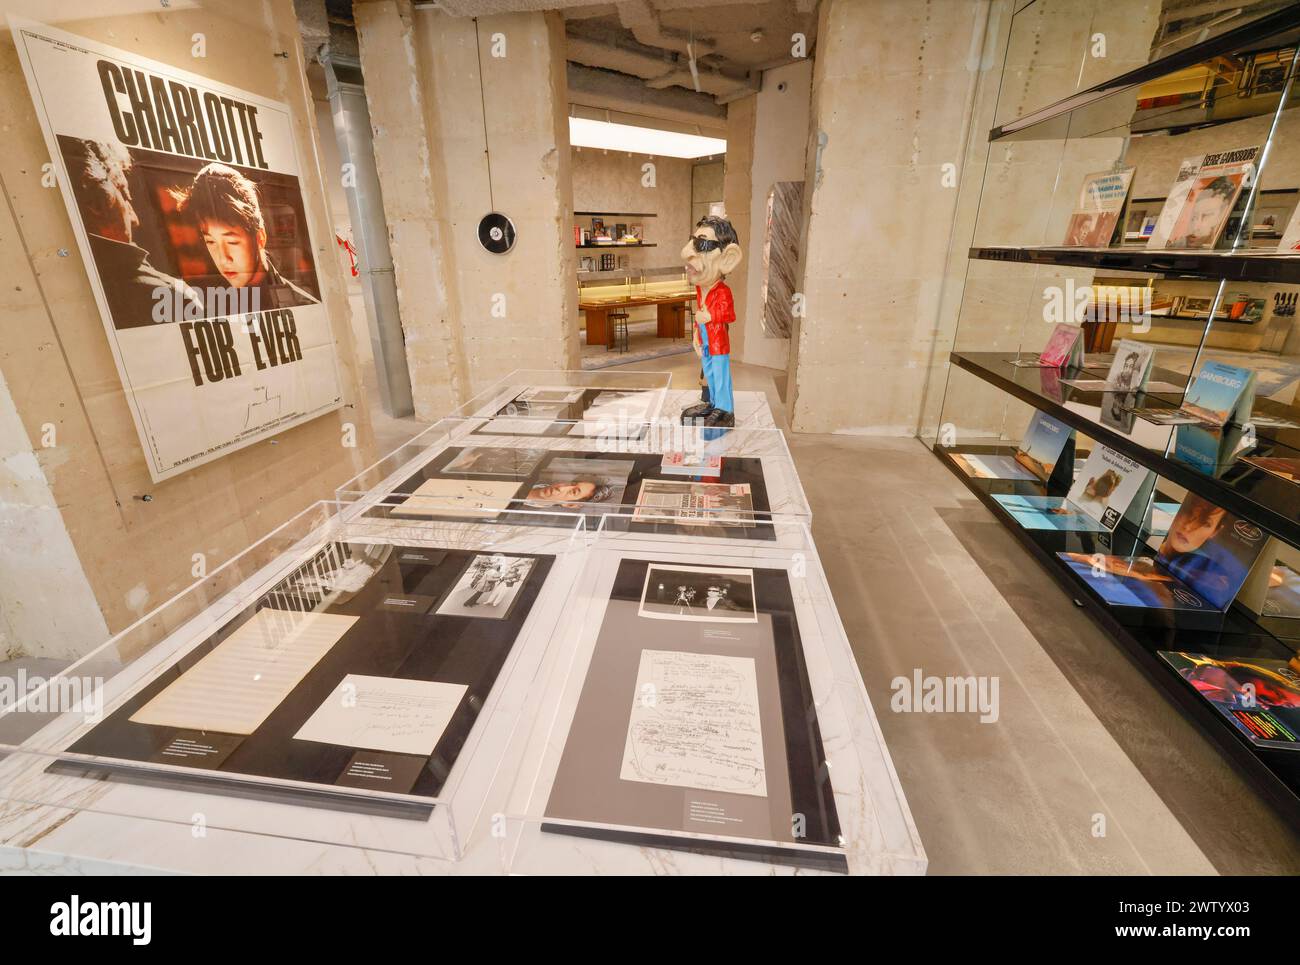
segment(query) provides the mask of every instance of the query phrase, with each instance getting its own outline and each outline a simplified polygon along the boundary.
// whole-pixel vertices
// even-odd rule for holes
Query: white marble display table
[[[563,729],[555,725],[571,708],[611,573],[621,558],[641,558],[789,568],[808,671],[851,873],[924,874],[926,858],[807,530],[806,503],[783,440],[760,393],[738,393],[738,417],[750,430],[735,433],[725,454],[761,457],[774,513],[784,513],[775,541],[651,536],[592,525],[539,527],[402,521],[371,512],[392,486],[450,445],[463,445],[464,424],[452,424],[369,473],[370,490],[351,492],[325,523],[128,665],[107,683],[106,711],[160,673],[322,544],[338,540],[554,554],[556,562],[430,817],[423,820],[263,799],[254,788],[245,797],[216,793],[162,778],[156,785],[52,771],[49,766],[90,725],[79,715],[65,713],[0,762],[0,871],[12,873],[107,873],[162,872],[206,874],[317,873],[447,875],[521,873],[626,874],[789,874],[797,869],[777,864],[544,833],[540,824]],[[525,444],[568,449],[590,448],[589,438],[528,438]],[[697,394],[669,392],[662,411],[674,414]]]

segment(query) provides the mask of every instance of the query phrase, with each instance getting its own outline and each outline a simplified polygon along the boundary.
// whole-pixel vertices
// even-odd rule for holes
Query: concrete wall
[[[726,132],[727,154],[725,158],[723,197],[725,210],[741,241],[745,256],[740,266],[727,280],[732,291],[737,320],[747,318],[750,272],[761,271],[761,262],[756,270],[753,262],[759,250],[753,243],[751,212],[753,195],[754,137],[756,119],[757,97],[750,96],[729,103]],[[733,324],[731,336],[740,342],[733,342],[732,352],[741,357],[744,332],[738,324]]]
[[[558,13],[532,13],[471,19],[449,17],[431,9],[413,10],[408,0],[359,0],[354,7],[379,175],[390,234],[417,418],[434,420],[515,368],[577,368],[576,253],[572,238],[572,185],[567,127],[563,22]],[[477,238],[478,221],[493,209],[511,217],[519,236],[514,250],[502,256],[484,251]]]
[[[691,208],[690,222],[692,226],[709,213],[712,204],[722,202],[725,189],[725,158],[721,160],[695,162],[692,171]]]
[[[950,349],[1037,349],[1049,327],[1040,323],[1043,286],[1091,280],[1091,274],[967,260],[964,252],[973,244],[1059,243],[1084,174],[1110,167],[1124,147],[1122,137],[1056,138],[988,144],[988,128],[1147,60],[1159,0],[1040,0],[1011,19],[1016,2],[973,0],[885,0],[871,4],[829,0],[822,4],[813,82],[811,135],[807,164],[811,189],[804,274],[807,317],[799,322],[794,348],[792,426],[797,430],[911,434],[934,419],[946,394],[948,412],[961,414],[971,431],[1011,424],[1004,395],[986,392],[972,381],[968,397],[958,375],[948,380],[947,357]],[[1106,57],[1092,57],[1089,43],[1096,32],[1106,33]],[[1121,125],[1133,103],[1114,101],[1107,109]],[[826,136],[818,170],[817,135]]]
[[[304,198],[322,289],[338,348],[342,386],[347,407],[158,484],[152,484],[61,194],[41,184],[48,155],[7,26],[0,30],[0,80],[9,93],[0,103],[5,149],[0,155],[0,184],[7,203],[0,210],[0,242],[8,256],[6,282],[0,289],[0,368],[9,401],[0,401],[0,607],[11,636],[5,650],[64,657],[84,652],[193,582],[193,554],[203,553],[211,570],[363,468],[371,459],[368,413],[358,383],[346,292],[333,250],[332,223],[320,184],[314,109],[305,81],[293,7],[289,0],[215,0],[198,9],[152,7],[147,13],[131,0],[99,0],[95,17],[83,17],[84,6],[65,5],[67,16],[42,3],[10,4],[9,9],[83,36],[130,50],[291,105],[299,154],[304,163]],[[359,447],[343,447],[343,422],[357,425]],[[193,34],[205,34],[207,57],[192,57]],[[42,427],[55,427],[57,444],[45,448]],[[44,591],[32,587],[37,572]]]
[[[762,251],[766,226],[766,206],[773,184],[780,181],[803,181],[805,174],[813,66],[810,59],[763,72],[762,89],[755,97],[754,147],[751,180],[750,223],[753,236],[745,239],[746,253],[753,266],[747,278],[746,313],[741,319],[738,357],[744,362],[785,370],[789,356],[789,339],[771,337],[764,333],[762,290]]]
[[[981,2],[974,0],[883,0],[869,4],[838,0],[822,0],[813,80],[811,132],[806,181],[808,226],[802,289],[806,299],[806,317],[797,320],[797,350],[792,363],[792,427],[797,431],[868,431],[897,435],[914,433],[932,341],[940,288],[946,265],[947,231],[955,211],[956,191],[943,185],[943,166],[960,158],[975,77],[969,54],[982,44]],[[826,135],[818,166],[817,135]]]

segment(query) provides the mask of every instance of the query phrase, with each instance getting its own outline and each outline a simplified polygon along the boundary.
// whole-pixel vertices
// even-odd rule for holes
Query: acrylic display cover
[[[445,511],[446,501],[435,503],[422,494],[433,484],[449,495],[459,487],[480,491],[491,486],[501,486],[492,510],[478,509],[476,519],[505,525],[572,526],[574,513],[597,516],[631,510],[636,513],[626,525],[635,532],[684,533],[708,529],[710,535],[765,539],[775,538],[768,520],[771,512],[761,458],[721,456],[716,482],[691,481],[663,470],[664,455],[656,453],[628,453],[522,449],[528,455],[513,459],[488,446],[488,456],[479,456],[484,447],[450,447],[402,482],[385,499],[387,514],[395,518],[456,518]]]
[[[1095,519],[1080,510],[1067,500],[1059,497],[1050,497],[995,494],[991,497],[1005,509],[1022,528],[1036,530],[1051,530],[1071,532],[1106,532],[1105,528]]]
[[[843,870],[843,853],[799,850],[799,844],[840,848],[840,826],[805,664],[789,579],[785,570],[625,559],[620,563],[545,810],[544,831],[719,853],[789,854],[787,860]],[[694,837],[653,836],[655,829]]]
[[[1070,502],[1087,515],[1095,519],[1112,532],[1127,513],[1134,500],[1151,480],[1150,472],[1134,460],[1105,446],[1095,445],[1067,494]]]
[[[531,386],[521,391],[487,418],[472,434],[486,436],[513,435],[547,437],[599,434],[637,440],[645,435],[647,422],[658,400],[658,394],[654,390]]]
[[[1130,167],[1117,171],[1100,172],[1086,175],[1080,191],[1078,203],[1069,223],[1064,242],[1065,246],[1105,247],[1109,245],[1124,206],[1135,169]]]
[[[358,807],[427,805],[442,789],[552,567],[553,556],[378,544],[330,543],[262,597],[168,667],[69,748],[69,755],[90,755],[83,767],[110,770],[128,777],[165,770],[175,782],[198,781],[213,791],[245,786],[251,781],[271,794],[290,782],[293,795],[351,808],[347,790],[371,792]],[[77,768],[84,764],[73,756],[55,766]]]
[[[1046,482],[1052,475],[1063,451],[1072,438],[1073,430],[1068,426],[1037,410],[1030,422],[1020,446],[1014,458],[1040,480]]]
[[[1172,651],[1159,651],[1159,655],[1189,684],[1255,746],[1291,750],[1300,749],[1300,676],[1294,663],[1277,659],[1249,657],[1231,657],[1213,658],[1201,654]]]

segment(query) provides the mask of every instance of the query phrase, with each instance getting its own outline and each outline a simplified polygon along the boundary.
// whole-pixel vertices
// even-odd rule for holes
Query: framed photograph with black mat
[[[847,860],[803,648],[789,573],[786,569],[703,562],[688,564],[621,558],[599,618],[600,622],[571,719],[552,739],[563,746],[546,801],[541,831],[847,872]],[[674,594],[691,589],[716,603],[676,600]]]
[[[247,796],[254,787],[258,796],[361,812],[426,818],[458,759],[522,631],[555,559],[552,555],[483,553],[462,549],[339,542],[327,544],[260,597],[109,710],[106,717],[69,746],[54,769],[111,773],[124,778]],[[472,607],[461,590],[479,594]]]

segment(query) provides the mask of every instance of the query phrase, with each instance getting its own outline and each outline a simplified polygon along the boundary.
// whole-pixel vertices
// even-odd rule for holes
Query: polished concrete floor
[[[935,874],[1294,874],[1300,871],[1300,840],[1221,755],[1166,699],[933,455],[916,440],[854,436],[790,434],[788,440],[813,512],[813,538]],[[975,714],[891,712],[892,681],[920,669],[924,675],[998,678],[1000,719],[982,724]],[[739,389],[765,391],[785,429],[784,372],[736,364],[733,377]],[[695,360],[688,356],[629,366],[673,372],[675,387],[694,384]]]

